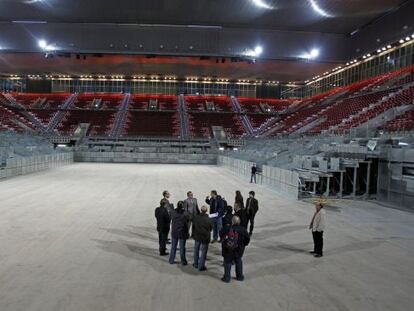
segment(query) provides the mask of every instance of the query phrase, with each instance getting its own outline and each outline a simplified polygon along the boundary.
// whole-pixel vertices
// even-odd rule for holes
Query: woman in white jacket
[[[322,203],[318,202],[319,203],[315,203],[315,210],[316,210],[313,216],[309,227],[312,231],[313,238],[314,244],[314,250],[309,253],[314,254],[314,257],[319,258],[323,256],[323,233],[325,229],[326,222],[325,221],[325,210],[324,212]]]

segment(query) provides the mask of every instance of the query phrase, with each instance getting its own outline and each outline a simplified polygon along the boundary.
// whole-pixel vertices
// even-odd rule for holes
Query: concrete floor
[[[199,311],[224,310],[330,310],[364,310],[410,310],[414,302],[414,214],[385,208],[370,203],[336,202],[337,207],[327,208],[328,227],[325,238],[326,249],[324,258],[315,259],[306,252],[312,248],[311,235],[307,227],[314,209],[309,203],[289,201],[262,186],[252,186],[220,168],[212,166],[168,165],[77,164],[0,182],[0,311],[125,310],[195,310]],[[234,190],[239,189],[245,194],[253,188],[260,202],[256,233],[244,256],[246,282],[221,283],[222,270],[219,244],[210,248],[207,272],[199,273],[190,266],[169,265],[166,259],[158,256],[153,211],[159,201],[162,190],[169,189],[174,202],[183,198],[188,189],[193,190],[197,197],[202,198],[214,187],[231,202]],[[192,263],[192,240],[187,249],[189,263]]]

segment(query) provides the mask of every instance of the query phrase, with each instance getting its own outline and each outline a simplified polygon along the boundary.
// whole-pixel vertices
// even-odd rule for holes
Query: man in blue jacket
[[[213,223],[213,240],[210,242],[213,243],[217,242],[219,234],[222,228],[222,218],[224,214],[224,202],[222,198],[218,195],[216,190],[212,190],[210,194],[210,198],[209,196],[207,196],[205,201],[210,207],[210,217]]]
[[[236,279],[239,281],[243,281],[244,279],[242,258],[244,253],[245,247],[250,243],[250,237],[245,227],[240,226],[240,219],[237,215],[232,218],[232,226],[224,228],[220,233],[222,241],[222,255],[224,259],[224,275],[221,280],[226,283],[230,282],[231,276],[231,267],[234,262],[236,269]]]

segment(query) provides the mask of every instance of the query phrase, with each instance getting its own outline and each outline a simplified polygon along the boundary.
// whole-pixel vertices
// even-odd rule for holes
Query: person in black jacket
[[[232,224],[233,213],[233,209],[232,206],[227,206],[225,210],[225,214],[223,218],[223,228],[226,227],[231,226]]]
[[[160,205],[160,206],[155,209],[155,217],[157,221],[157,229],[159,236],[159,248],[160,256],[165,256],[169,254],[166,251],[166,245],[168,237],[168,234],[170,230],[170,223],[171,219],[167,209],[167,204],[165,204],[165,201],[161,200]]]
[[[207,255],[208,247],[210,242],[211,236],[211,232],[213,228],[212,222],[207,213],[207,206],[201,206],[201,213],[197,215],[193,218],[193,237],[195,241],[194,252],[194,261],[193,266],[200,271],[204,271],[207,270],[205,263]],[[199,254],[201,249],[201,255]]]
[[[236,191],[235,202],[239,204],[242,209],[244,209],[244,200],[242,195],[240,191],[238,190]]]
[[[210,207],[210,216],[213,223],[213,238],[212,243],[216,242],[218,240],[219,232],[221,231],[222,227],[222,218],[224,214],[224,201],[221,196],[219,196],[215,190],[211,190],[210,197],[207,196],[205,201]]]
[[[169,263],[174,265],[175,260],[177,245],[179,242],[181,263],[183,266],[187,265],[186,254],[186,248],[185,250],[186,241],[189,237],[188,224],[188,216],[184,214],[184,205],[182,200],[177,203],[177,208],[171,212],[172,226],[171,235],[172,239],[172,243],[170,252]]]
[[[250,183],[254,182],[253,181],[253,179],[256,184],[256,177],[257,169],[256,164],[252,164],[254,165],[251,168],[251,178]]]
[[[249,197],[246,202],[246,208],[247,218],[248,224],[250,221],[249,235],[251,236],[253,232],[254,226],[254,222],[257,211],[258,213],[259,207],[258,201],[255,197],[255,193],[254,191],[250,191],[249,193]]]
[[[238,203],[235,203],[234,206],[234,212],[235,210],[234,216],[238,216],[240,220],[240,226],[241,226],[247,229],[247,225],[248,221],[246,210],[242,209]]]
[[[236,269],[236,279],[240,281],[244,281],[243,267],[243,263],[242,258],[244,253],[245,247],[250,243],[250,238],[246,229],[240,226],[240,219],[238,216],[234,216],[232,220],[232,226],[224,228],[223,229],[220,234],[222,241],[222,255],[224,259],[224,275],[221,280],[226,283],[230,282],[231,276],[231,267],[234,262]]]

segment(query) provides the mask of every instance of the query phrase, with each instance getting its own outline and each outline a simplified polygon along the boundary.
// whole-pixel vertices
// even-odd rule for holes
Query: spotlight
[[[312,49],[310,53],[310,57],[313,58],[315,58],[319,56],[319,50],[317,49]]]
[[[387,45],[387,49],[390,49],[391,47],[391,45]]]
[[[44,40],[39,40],[38,43],[39,47],[43,49],[46,49],[47,45],[47,42]]]
[[[378,48],[377,53],[380,53],[381,51],[381,49],[379,49]]]
[[[408,41],[410,40],[410,37],[406,37],[405,40]]]
[[[385,51],[386,49],[386,47],[384,47],[383,46],[382,51]]]
[[[400,40],[399,41],[400,44],[404,43],[404,40],[402,39]]]
[[[371,57],[371,54],[367,54],[367,57]]]
[[[260,46],[256,46],[254,51],[256,56],[258,56],[262,54],[263,50],[264,49]]]

